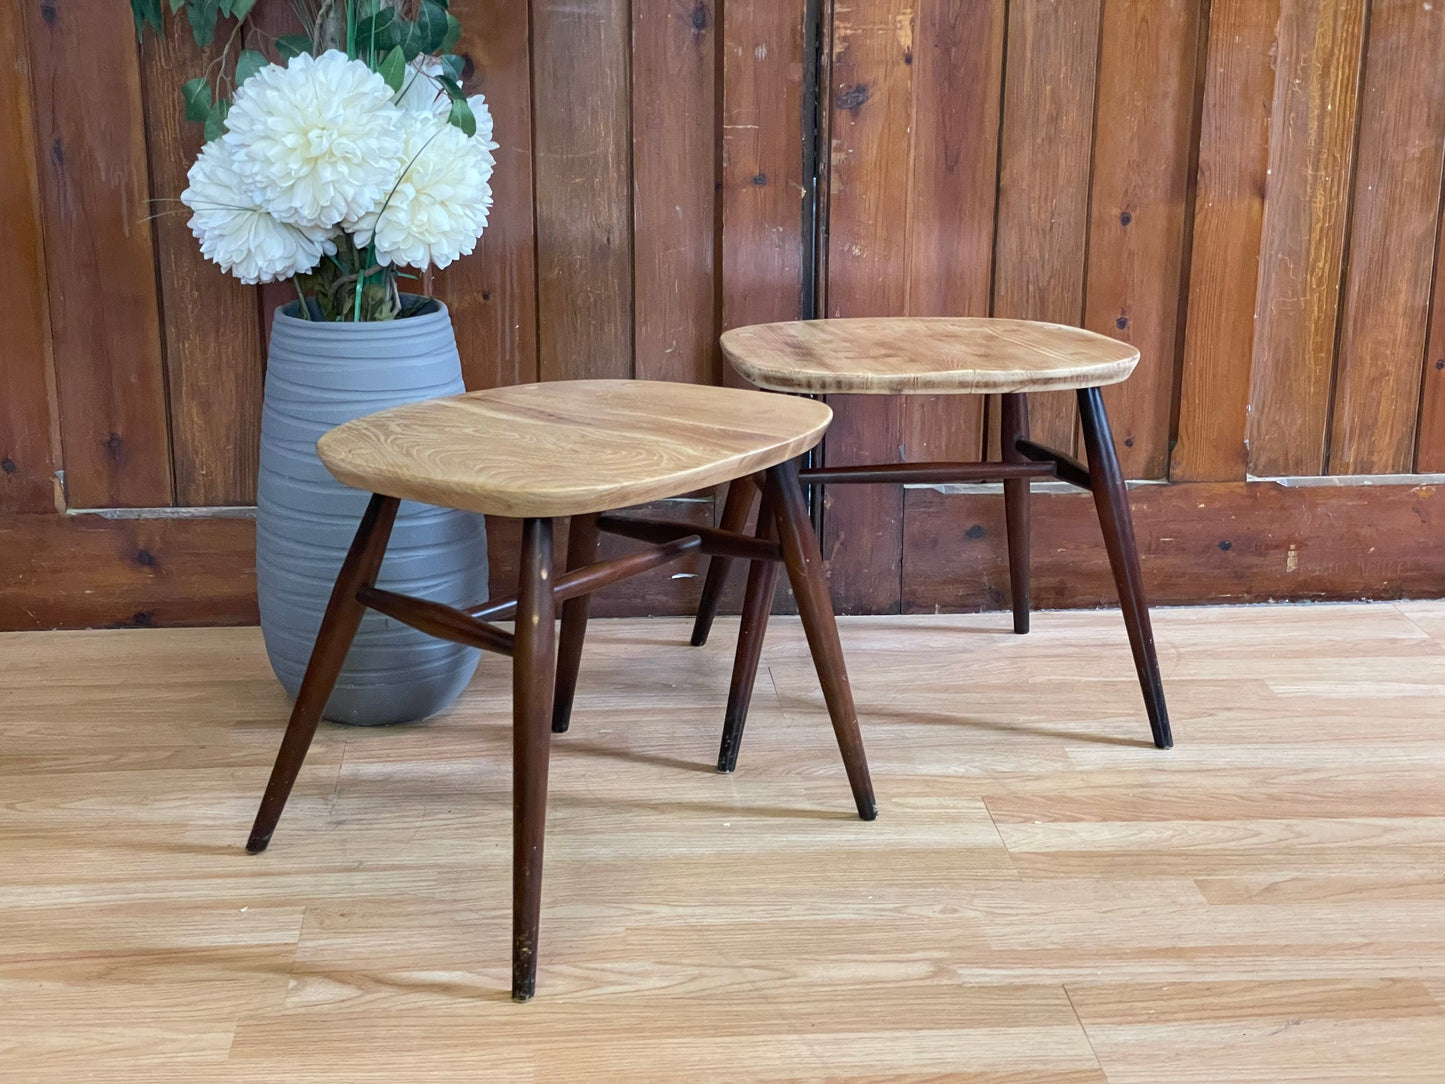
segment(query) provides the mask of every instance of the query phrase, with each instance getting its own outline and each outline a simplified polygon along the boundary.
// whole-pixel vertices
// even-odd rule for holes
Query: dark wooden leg
[[[719,772],[729,773],[735,770],[742,736],[758,671],[762,645],[776,590],[779,563],[771,560],[751,561],[717,767]],[[776,534],[771,492],[765,492],[759,507],[756,537],[773,538]]]
[[[785,563],[860,817],[864,820],[876,819],[877,809],[834,614],[823,570],[823,563],[799,481],[796,462],[790,462],[768,469],[768,484]]]
[[[1030,574],[1030,481],[1026,478],[1005,480],[1004,488],[1014,632],[1025,635],[1029,630],[1030,618],[1029,584]],[[1029,433],[1026,395],[1021,394],[1002,394],[1001,428],[1003,461],[1007,463],[1027,463],[1027,457],[1017,450],[1017,441],[1028,439]]]
[[[568,730],[590,610],[591,594],[585,594],[569,599],[563,603],[552,720],[552,733],[564,733]],[[572,516],[569,530],[567,570],[574,571],[596,562],[599,550],[599,536],[596,514]]]
[[[518,1001],[528,1001],[535,992],[549,753],[555,659],[554,603],[551,574],[554,526],[549,518],[524,520],[513,665],[513,774],[513,958],[512,998]]]
[[[255,819],[246,848],[253,855],[267,848],[308,750],[328,700],[366,609],[356,598],[358,590],[375,584],[400,503],[396,498],[373,495],[336,580],[275,764]]]
[[[715,556],[710,559],[691,639],[692,646],[702,646],[706,643],[720,604],[722,594],[733,562],[732,558]],[[741,477],[730,483],[719,525],[720,529],[735,533],[743,530],[752,507],[756,486],[751,477]]]
[[[1127,490],[1099,388],[1088,388],[1077,392],[1092,490],[1123,613],[1155,743],[1159,749],[1171,748],[1173,743],[1140,567]]]

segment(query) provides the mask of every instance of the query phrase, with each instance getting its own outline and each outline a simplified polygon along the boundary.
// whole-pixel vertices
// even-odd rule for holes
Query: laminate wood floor
[[[796,619],[775,618],[737,775],[712,772],[736,621],[721,621],[707,649],[689,649],[681,620],[597,621],[589,644],[572,732],[554,743],[538,999],[527,1006],[509,1002],[509,696],[505,661],[489,657],[456,709],[419,727],[364,730],[323,726],[270,851],[252,858],[241,849],[287,714],[254,629],[0,634],[0,1081],[744,1081],[868,1079],[1012,1082],[1445,1081],[1445,603],[1160,610],[1155,619],[1178,747],[1153,750],[1118,613],[1040,613],[1029,637],[1012,636],[1005,615],[849,619],[843,632],[882,812],[874,824],[858,822]]]

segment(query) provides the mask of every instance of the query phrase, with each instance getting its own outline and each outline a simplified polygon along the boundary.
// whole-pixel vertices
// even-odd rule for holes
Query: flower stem
[[[298,280],[293,276],[291,280],[299,301],[299,308],[300,318],[307,321],[311,320],[308,301],[304,293]]]

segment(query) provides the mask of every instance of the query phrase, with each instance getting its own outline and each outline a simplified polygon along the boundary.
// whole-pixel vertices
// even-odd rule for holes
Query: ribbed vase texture
[[[338,424],[399,404],[464,392],[460,360],[448,312],[440,303],[422,315],[386,322],[343,323],[299,320],[295,303],[277,311],[271,334],[262,421],[257,528],[257,573],[262,631],[273,670],[291,697],[296,697],[335,579],[370,496],[336,481],[318,459],[315,446],[319,436]],[[433,638],[372,611],[367,611],[324,715],[337,722],[376,725],[420,720],[447,707],[470,681],[481,653]],[[457,606],[486,600],[487,550],[483,516],[403,501],[377,586]]]

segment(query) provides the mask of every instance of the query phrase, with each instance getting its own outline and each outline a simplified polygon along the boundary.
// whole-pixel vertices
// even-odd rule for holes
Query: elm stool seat
[[[804,484],[926,484],[1002,482],[1004,487],[1014,630],[1025,634],[1029,627],[1029,488],[1032,480],[1058,479],[1090,491],[1094,498],[1156,747],[1170,748],[1172,739],[1125,486],[1100,389],[1127,379],[1139,361],[1139,351],[1128,344],[1079,328],[1040,322],[985,318],[907,317],[789,322],[739,328],[725,333],[720,341],[726,359],[743,377],[761,389],[798,395],[853,394],[1001,395],[1001,460],[997,462],[832,465],[834,460],[847,461],[848,449],[829,447],[829,465],[800,472]],[[1026,394],[1062,390],[1076,391],[1087,466],[1066,453],[1030,440]],[[777,580],[772,569],[756,563],[750,569],[736,672],[756,674],[756,656]],[[734,770],[752,686],[735,682],[727,711],[718,765],[720,771]],[[705,643],[732,561],[724,555],[711,560],[692,638],[694,645]],[[719,525],[726,530],[739,530],[750,512],[755,490],[744,480],[731,485]]]
[[[515,386],[397,407],[342,425],[319,440],[319,456],[338,480],[374,494],[340,572],[246,849],[257,854],[268,846],[365,609],[369,608],[441,638],[509,656],[513,659],[513,998],[527,1001],[535,990],[543,844],[550,736],[567,729],[592,592],[691,554],[724,555],[788,569],[860,818],[874,819],[876,807],[821,562],[794,460],[819,442],[833,415],[822,403],[743,390],[658,382],[599,380]],[[462,610],[374,586],[401,499],[523,519],[518,595]],[[609,515],[612,510],[678,495],[750,476],[763,491],[771,523],[755,536],[676,522]],[[599,532],[610,532],[648,543],[626,557],[598,562]],[[570,516],[566,570],[553,575],[553,521]],[[488,622],[514,617],[514,633]],[[553,627],[561,609],[560,639]]]

